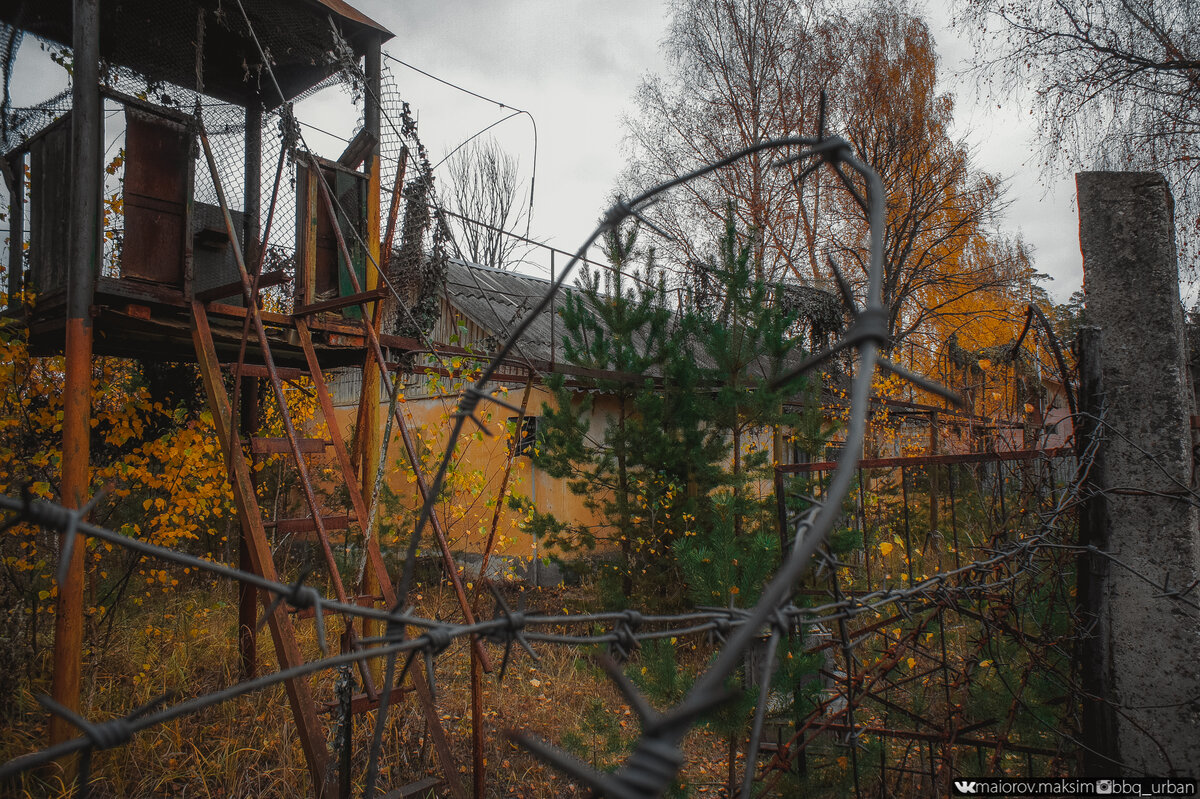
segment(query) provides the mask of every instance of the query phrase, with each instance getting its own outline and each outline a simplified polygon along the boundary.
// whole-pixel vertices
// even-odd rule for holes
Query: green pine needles
[[[606,605],[671,608],[695,604],[750,605],[780,556],[771,470],[781,448],[797,437],[813,442],[821,425],[812,384],[801,377],[779,387],[771,384],[804,354],[798,342],[796,315],[785,308],[780,290],[763,282],[753,258],[753,235],[737,230],[731,208],[712,256],[696,268],[697,284],[669,289],[667,275],[656,263],[654,249],[640,249],[636,225],[608,234],[604,245],[610,270],[585,272],[577,289],[566,296],[561,310],[565,359],[572,368],[570,383],[560,374],[550,380],[557,407],[543,406],[535,464],[565,481],[593,516],[592,523],[567,523],[529,507],[528,528],[561,557],[597,548],[613,554],[598,567],[602,595]]]

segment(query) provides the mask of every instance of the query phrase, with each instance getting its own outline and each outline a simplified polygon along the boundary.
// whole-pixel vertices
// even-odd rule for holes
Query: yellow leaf
[[[910,669],[914,668],[916,664],[916,659],[911,657],[907,659],[907,664]]]
[[[893,549],[893,545],[889,542],[884,542],[880,543],[879,548],[882,554],[885,556],[889,555]]]

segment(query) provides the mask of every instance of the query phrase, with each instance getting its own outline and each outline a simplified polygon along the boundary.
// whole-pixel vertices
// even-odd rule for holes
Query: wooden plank
[[[195,297],[203,302],[243,294],[243,285],[240,279],[223,285],[211,287],[195,293]],[[290,281],[290,276],[281,269],[261,274],[257,286],[260,291],[266,288],[281,285]]]
[[[257,454],[286,454],[292,452],[291,444],[288,438],[270,437],[266,438],[251,438],[251,452]],[[326,440],[309,438],[302,438],[297,441],[298,447],[302,453],[323,453],[327,445]],[[251,376],[246,374],[244,369],[243,376]]]
[[[376,138],[368,129],[363,127],[345,149],[336,162],[349,169],[357,169],[374,149],[377,143]]]
[[[297,307],[292,315],[299,317],[330,311],[340,310],[348,306],[360,304],[380,299],[386,295],[386,289],[372,289],[363,292],[335,298]]]
[[[274,528],[278,534],[292,534],[316,532],[317,528],[314,520],[310,517],[280,519],[272,522],[265,522],[263,527]],[[349,515],[329,515],[321,517],[322,523],[327,531],[332,530],[347,529],[353,520]]]
[[[311,168],[298,168],[297,203],[299,217],[297,223],[298,269],[295,290],[295,305],[299,307],[312,302],[316,277],[317,243],[317,195],[316,182]]]
[[[283,381],[296,381],[308,374],[304,369],[297,368],[276,366],[276,374]],[[260,378],[265,379],[269,377],[269,373],[265,366],[254,364],[243,364],[240,373],[242,377]],[[236,364],[228,363],[221,366],[226,372],[233,372]]]
[[[250,556],[255,572],[266,579],[279,581],[246,460],[232,445],[232,415],[203,304],[192,302],[193,338],[197,358],[217,433],[230,475],[238,515],[250,547]],[[307,681],[298,678],[285,681],[285,687],[318,797],[327,795],[328,755],[325,739]],[[285,669],[303,664],[292,623],[281,604],[267,618],[280,668]],[[264,606],[270,600],[263,593]]]
[[[227,316],[242,319],[247,316],[247,309],[243,307],[212,302],[207,305],[211,314]],[[259,310],[258,315],[263,322],[281,326],[290,327],[291,323],[291,317],[283,314]]]

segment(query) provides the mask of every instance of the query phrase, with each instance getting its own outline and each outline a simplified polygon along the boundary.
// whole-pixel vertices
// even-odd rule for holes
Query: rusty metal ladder
[[[249,469],[233,420],[232,406],[223,379],[205,303],[194,299],[191,304],[193,344],[227,466],[252,568],[267,579],[279,579]],[[246,301],[246,328],[252,327],[286,434],[283,440],[259,441],[258,448],[292,453],[311,517],[302,523],[316,534],[336,598],[343,603],[351,601],[345,590],[328,535],[330,518],[323,516],[304,455],[316,449],[310,439],[302,439],[294,427],[256,297],[259,281],[248,273],[242,249],[233,245],[232,250]],[[371,517],[356,478],[345,441],[336,423],[332,402],[306,321],[296,316],[294,322],[329,433],[328,445],[332,447],[349,493],[354,519],[362,526]],[[317,795],[332,796],[332,776],[326,743],[311,693],[304,679],[292,679],[285,684]],[[451,795],[466,796],[429,687],[421,670],[411,670],[410,675]],[[282,669],[303,663],[292,622],[282,607],[275,606],[267,619]],[[368,565],[378,581],[384,601],[395,607],[397,599],[375,536],[365,535]],[[238,241],[218,171],[203,127],[199,134],[231,243]],[[364,662],[360,662],[360,673],[367,691],[354,706],[364,711],[376,705],[380,695]],[[347,618],[346,631],[350,646],[357,649],[356,632]],[[385,369],[376,336],[369,335],[380,369]],[[364,328],[370,334],[375,332],[364,312]],[[241,365],[245,352],[244,342],[237,362]],[[393,685],[389,698],[401,689]]]

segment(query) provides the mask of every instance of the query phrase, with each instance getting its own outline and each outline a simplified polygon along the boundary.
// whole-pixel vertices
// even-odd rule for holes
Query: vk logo
[[[955,780],[955,787],[957,792],[963,794],[975,794],[977,783],[973,781],[963,781]]]

